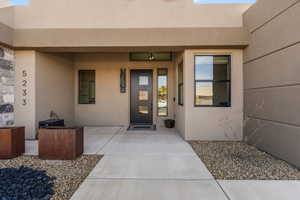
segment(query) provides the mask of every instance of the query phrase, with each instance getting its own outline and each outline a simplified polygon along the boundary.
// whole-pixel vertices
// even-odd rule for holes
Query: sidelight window
[[[80,70],[79,73],[79,104],[95,104],[95,70]]]
[[[183,105],[184,103],[183,90],[184,86],[183,77],[183,62],[181,62],[178,66],[178,103],[179,105]]]
[[[158,100],[157,98],[158,104],[158,116],[165,117],[163,116],[168,116],[168,69],[158,69],[158,76],[157,74],[158,82],[157,80],[158,89],[157,94],[158,92]]]

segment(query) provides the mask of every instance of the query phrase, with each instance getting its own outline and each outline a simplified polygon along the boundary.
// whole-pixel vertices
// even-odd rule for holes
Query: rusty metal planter
[[[0,130],[0,159],[9,159],[14,158],[21,155],[25,152],[25,127],[1,127]]]
[[[84,138],[83,135],[83,127],[49,127],[45,128],[39,129],[39,158],[49,160],[73,160],[82,155],[83,151]]]

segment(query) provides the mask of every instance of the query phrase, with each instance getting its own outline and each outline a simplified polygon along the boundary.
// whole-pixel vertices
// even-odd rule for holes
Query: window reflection
[[[211,105],[222,106],[229,106],[230,98],[229,96],[230,92],[230,83],[226,82],[197,82],[196,85],[196,95],[195,104],[198,105]]]
[[[139,100],[142,101],[147,101],[148,99],[148,91],[144,91],[143,90],[139,91]]]
[[[138,112],[141,114],[148,114],[149,113],[148,108],[148,106],[139,106],[139,108]]]
[[[230,56],[221,56],[223,55],[209,56],[204,55],[202,56],[196,56],[195,59],[195,106],[213,106],[226,107],[230,106],[230,81],[231,83],[230,76]]]
[[[158,116],[167,116],[168,114],[168,77],[168,70],[166,69],[158,69],[158,106]]]
[[[195,72],[196,80],[230,80],[229,74],[230,74],[228,70],[229,68],[227,67],[229,63],[228,56],[197,56],[195,61],[196,63]]]
[[[140,86],[144,85],[148,85],[149,83],[148,76],[139,76],[139,85],[142,85]]]

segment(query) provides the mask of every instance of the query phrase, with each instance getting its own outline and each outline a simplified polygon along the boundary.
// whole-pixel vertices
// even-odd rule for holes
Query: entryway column
[[[34,139],[36,134],[36,100],[35,95],[36,87],[35,83],[36,77],[36,51],[16,51],[15,54],[16,65],[15,68],[15,126],[26,126],[26,131],[25,135],[26,139]]]

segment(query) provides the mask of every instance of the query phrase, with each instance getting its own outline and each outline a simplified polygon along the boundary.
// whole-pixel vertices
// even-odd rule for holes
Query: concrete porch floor
[[[79,200],[83,199],[96,200],[138,200],[143,199],[148,200],[181,200],[185,199],[194,200],[283,200],[290,200],[297,199],[300,195],[300,181],[227,181],[215,180],[202,162],[192,149],[188,143],[181,138],[175,130],[160,128],[156,131],[128,131],[123,127],[87,127],[85,130],[85,154],[104,154],[103,158],[93,170],[74,195],[71,200]],[[37,142],[29,140],[26,144],[26,151],[28,155],[32,155],[37,154]]]

